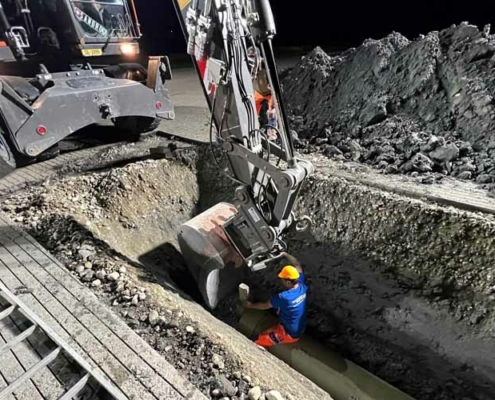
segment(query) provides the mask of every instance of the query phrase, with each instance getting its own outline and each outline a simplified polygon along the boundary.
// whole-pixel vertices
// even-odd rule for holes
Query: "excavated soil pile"
[[[495,103],[495,78],[493,71],[495,64],[495,35],[490,35],[488,25],[482,32],[475,26],[464,23],[438,32],[431,32],[412,41],[395,32],[380,40],[367,40],[360,46],[333,57],[318,48],[304,58],[293,68],[284,74],[283,84],[284,92],[290,111],[292,126],[299,134],[300,146],[308,152],[320,151],[329,157],[364,162],[390,174],[397,173],[419,175],[418,180],[423,183],[433,183],[448,175],[461,179],[475,180],[493,191],[495,179]]]

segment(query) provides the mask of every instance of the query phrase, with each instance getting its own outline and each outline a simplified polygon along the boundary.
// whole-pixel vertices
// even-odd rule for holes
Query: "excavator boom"
[[[273,14],[268,0],[174,0],[187,43],[187,51],[191,55],[211,111],[211,145],[221,150],[221,156],[227,159],[229,167],[226,175],[238,184],[232,204],[221,203],[180,227],[179,238],[181,249],[196,279],[208,306],[214,308],[225,294],[235,287],[243,266],[256,270],[265,267],[265,263],[286,247],[281,236],[297,223],[293,210],[294,204],[304,181],[314,171],[311,163],[296,158],[282,97],[272,44],[276,31]],[[256,99],[255,84],[262,74],[267,81],[277,124],[260,124]],[[276,140],[269,133],[276,132]]]

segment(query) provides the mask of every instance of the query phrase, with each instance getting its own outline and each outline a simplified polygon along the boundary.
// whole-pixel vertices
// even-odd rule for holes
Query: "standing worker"
[[[268,140],[278,143],[279,140],[277,132],[278,126],[277,114],[274,103],[266,69],[264,65],[264,62],[259,53],[258,49],[254,47],[250,47],[248,50],[248,58],[250,63],[253,80],[254,96],[257,113],[261,129],[266,129]]]
[[[279,317],[279,322],[274,326],[261,333],[255,343],[265,348],[280,344],[286,344],[298,342],[306,327],[306,298],[308,289],[305,282],[305,277],[300,262],[294,257],[282,251],[280,256],[285,258],[289,261],[290,265],[285,265],[278,275],[282,284],[286,290],[273,296],[269,301],[256,303],[245,302],[245,307],[250,309],[267,310],[272,308],[277,309],[277,313]]]

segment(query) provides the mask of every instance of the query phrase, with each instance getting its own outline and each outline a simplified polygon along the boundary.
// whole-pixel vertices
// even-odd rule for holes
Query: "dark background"
[[[433,30],[441,30],[453,24],[468,21],[482,28],[485,24],[493,22],[493,28],[495,32],[495,1],[484,1],[420,0],[405,1],[317,0],[271,0],[278,30],[275,45],[280,48],[289,47],[302,47],[306,50],[318,45],[331,50],[340,50],[357,46],[366,38],[381,38],[393,31],[400,32],[410,39]],[[151,54],[164,54],[181,53],[185,51],[184,41],[171,0],[136,0],[144,37],[142,43],[143,50]]]

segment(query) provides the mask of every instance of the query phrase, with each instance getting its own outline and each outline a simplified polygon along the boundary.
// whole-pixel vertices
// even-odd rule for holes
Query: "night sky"
[[[330,0],[303,1],[289,0],[271,0],[278,29],[275,45],[279,47],[296,46],[312,47],[316,45],[338,50],[357,46],[366,38],[381,38],[393,31],[397,31],[412,39],[433,30],[440,30],[449,26],[453,23],[459,23],[466,20],[481,27],[490,22],[495,33],[495,1],[471,1],[467,0],[460,2],[444,0],[382,1],[342,0],[338,1]],[[184,52],[184,41],[171,0],[136,0],[143,32],[143,48],[150,53],[159,54],[167,54]],[[328,7],[332,12],[327,12],[323,7]]]

